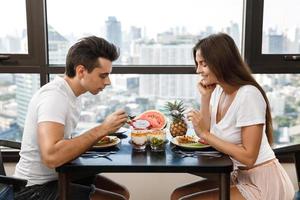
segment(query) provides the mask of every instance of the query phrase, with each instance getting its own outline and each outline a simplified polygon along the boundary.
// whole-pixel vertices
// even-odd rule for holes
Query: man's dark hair
[[[66,75],[71,78],[75,76],[76,74],[75,68],[79,65],[83,65],[87,70],[89,73],[93,71],[93,69],[97,67],[101,67],[100,62],[99,64],[98,59],[99,57],[107,59],[113,62],[114,61],[119,58],[119,52],[117,48],[114,44],[110,43],[104,39],[94,36],[89,36],[91,37],[86,37],[81,39],[70,48],[67,55],[66,62]]]

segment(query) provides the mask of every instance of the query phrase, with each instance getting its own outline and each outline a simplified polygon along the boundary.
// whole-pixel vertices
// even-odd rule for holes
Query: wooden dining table
[[[219,184],[219,200],[230,200],[230,174],[233,169],[233,164],[231,160],[227,155],[223,155],[220,157],[213,157],[205,155],[199,155],[191,157],[185,157],[175,152],[179,149],[169,141],[165,144],[165,150],[161,152],[155,152],[151,151],[150,147],[147,147],[145,152],[136,152],[130,143],[130,138],[127,137],[114,147],[96,149],[96,151],[103,152],[115,151],[114,155],[109,153],[108,157],[79,157],[72,161],[56,168],[59,179],[59,196],[61,200],[67,200],[68,198],[70,182],[79,176],[88,176],[106,172],[113,173],[179,173],[204,174],[215,175]]]

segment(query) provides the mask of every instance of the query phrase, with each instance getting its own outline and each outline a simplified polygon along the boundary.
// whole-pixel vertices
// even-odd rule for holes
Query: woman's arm
[[[197,135],[219,151],[229,155],[238,161],[249,167],[253,166],[257,159],[262,138],[264,124],[260,124],[247,126],[241,128],[241,134],[242,144],[238,145],[225,141],[210,133],[205,125],[205,119],[199,111],[194,110],[188,113],[188,118],[192,121],[194,129]]]
[[[209,104],[210,100],[210,96],[208,97],[201,97],[201,103],[200,112],[202,115],[203,116],[207,116],[203,118],[205,129],[209,131],[210,130],[211,114],[211,109]]]
[[[197,129],[196,133],[212,146],[213,147],[217,149],[217,150],[226,154],[248,167],[252,167],[255,163],[257,159],[259,152],[263,131],[263,124],[257,124],[259,125],[254,125],[243,127],[242,126],[241,132],[242,140],[242,144],[238,145],[225,141],[206,131],[202,134],[198,134],[199,133],[200,133]]]
[[[202,79],[198,84],[198,90],[201,96],[200,109],[200,113],[201,111],[202,116],[207,116],[204,118],[204,122],[206,130],[210,130],[210,123],[211,117],[210,119],[211,114],[210,101],[212,93],[214,90],[216,86],[216,84],[208,85],[204,85]]]

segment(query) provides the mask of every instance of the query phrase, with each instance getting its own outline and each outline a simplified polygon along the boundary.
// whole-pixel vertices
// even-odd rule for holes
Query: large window
[[[280,0],[252,0],[247,2],[246,14],[245,45],[245,56],[253,71],[257,73],[296,73],[300,72],[300,22],[298,19],[298,14],[300,7],[299,1],[295,0],[280,1]]]
[[[196,86],[198,79],[198,75],[166,74],[150,74],[146,75],[136,74],[125,75],[121,74],[113,74],[110,76],[112,85],[108,87],[102,92],[95,96],[88,93],[81,96],[82,110],[79,123],[77,128],[77,132],[80,132],[85,129],[95,126],[95,124],[103,121],[107,115],[120,108],[126,110],[131,115],[137,116],[144,111],[151,109],[164,110],[164,106],[167,101],[183,100],[186,108],[194,107],[195,108],[199,108],[200,101]],[[51,75],[52,80],[57,75]]]
[[[273,120],[273,124],[274,132],[273,131],[274,138],[274,142],[277,143],[300,142],[300,93],[299,89],[300,85],[300,74],[258,74],[254,76],[264,89],[268,97],[270,103]]]
[[[222,31],[231,35],[234,39],[237,45],[241,48],[242,23],[243,9],[243,1],[239,0],[212,0],[208,1],[190,0],[185,1],[175,0],[165,0],[161,1],[157,0],[148,1],[144,0],[111,0],[107,1],[91,0],[87,2],[82,0],[76,0],[71,3],[66,0],[52,0],[47,2],[49,49],[49,64],[64,64],[66,52],[70,45],[80,38],[89,35],[97,35],[105,38],[120,48],[121,56],[116,63],[124,65],[192,65],[191,50],[197,40],[210,34]]]
[[[146,110],[155,109],[163,111],[163,107],[167,101],[183,100],[186,108],[197,108],[201,107],[200,102],[200,97],[197,91],[196,85],[199,77],[197,75],[151,74],[147,75],[135,74],[126,75],[118,74],[113,74],[111,77],[112,84],[99,94],[94,96],[88,93],[81,96],[82,110],[79,123],[76,130],[76,134],[95,126],[97,123],[101,123],[105,118],[109,114],[120,108],[125,109],[130,115],[137,115]],[[264,89],[270,102],[273,120],[274,136],[274,143],[278,144],[292,142],[300,142],[300,93],[298,89],[300,86],[300,75],[288,74],[258,74],[254,76]],[[52,80],[57,75],[51,75]]]
[[[1,1],[0,24],[1,24],[0,35],[0,53],[18,53],[16,54],[24,53],[28,53],[28,47],[27,30],[26,9],[25,0],[9,0],[5,1]]]
[[[64,74],[65,59],[68,48],[80,38],[91,35],[102,36],[120,48],[121,56],[114,64],[112,79],[112,86],[106,89],[99,95],[93,96],[86,94],[82,96],[82,112],[78,131],[102,121],[107,114],[118,108],[124,108],[131,114],[135,115],[147,109],[160,109],[167,100],[183,99],[187,107],[199,107],[199,97],[196,91],[196,83],[198,78],[194,73],[194,69],[191,49],[197,40],[213,33],[225,32],[231,35],[234,39],[241,52],[245,52],[245,58],[254,72],[259,73],[256,77],[266,91],[271,103],[275,132],[275,141],[279,143],[295,140],[300,133],[299,128],[300,124],[299,95],[300,79],[298,75],[292,73],[300,72],[299,61],[299,22],[297,15],[300,5],[297,0],[289,0],[284,2],[277,0],[224,0],[201,1],[197,0],[176,1],[166,0],[161,1],[115,0],[106,1],[92,0],[87,1],[79,0],[70,1],[64,0],[8,0],[1,2],[0,22],[1,26],[0,35],[0,101],[1,117],[0,138],[7,138],[20,140],[28,103],[34,92],[42,85],[46,84],[55,74]]]
[[[300,8],[299,0],[288,0],[284,1],[278,0],[264,0],[264,6],[263,27],[263,31],[262,54],[300,54],[300,21],[298,17],[295,17],[295,14],[299,12]]]
[[[39,76],[34,74],[0,74],[0,121],[0,139],[7,139],[20,141],[21,140],[28,104],[30,100],[33,95],[40,87],[40,83]]]

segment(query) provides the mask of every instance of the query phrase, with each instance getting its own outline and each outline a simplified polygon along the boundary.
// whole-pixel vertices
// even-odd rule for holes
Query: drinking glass
[[[146,150],[147,138],[147,132],[146,132],[142,130],[132,130],[131,135],[131,142],[133,149],[133,150],[137,151],[141,151],[141,152]]]

